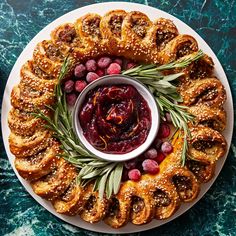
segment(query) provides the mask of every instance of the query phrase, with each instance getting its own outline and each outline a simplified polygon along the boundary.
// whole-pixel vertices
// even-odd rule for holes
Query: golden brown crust
[[[132,181],[125,181],[121,186],[119,192],[115,197],[110,200],[110,204],[108,209],[108,213],[105,218],[104,222],[114,228],[119,228],[123,226],[128,223],[131,211],[132,195],[133,197],[136,191],[136,183]]]
[[[94,185],[93,184],[89,184],[91,185],[85,187],[84,192],[83,199],[84,203],[83,208],[80,213],[80,216],[84,221],[92,223],[98,222],[100,220],[105,216],[107,207],[107,201],[105,198],[101,199],[99,198],[97,190],[96,192],[94,191],[93,190]]]
[[[52,167],[54,167],[49,174],[45,176],[38,180],[32,182],[31,184],[33,189],[36,194],[46,199],[51,200],[55,199],[56,198],[64,192],[69,186],[71,182],[75,177],[76,176],[76,172],[75,167],[70,164],[63,159],[61,158],[55,161],[55,165]]]
[[[185,75],[180,79],[179,89],[183,99],[183,104],[189,106],[189,112],[196,116],[195,123],[191,127],[192,138],[189,142],[189,157],[184,168],[181,164],[181,153],[184,139],[175,137],[173,142],[174,150],[160,165],[160,172],[156,175],[143,175],[140,182],[127,181],[122,183],[118,194],[109,199],[99,199],[98,192],[93,191],[93,182],[84,188],[76,184],[77,171],[74,167],[62,158],[57,157],[59,144],[53,140],[49,131],[43,129],[43,123],[40,119],[32,117],[28,114],[39,109],[44,112],[46,105],[53,105],[55,101],[53,91],[64,58],[69,55],[75,64],[86,59],[108,54],[118,56],[123,56],[134,61],[163,64],[196,53],[198,49],[198,44],[192,36],[179,34],[178,30],[172,21],[161,18],[153,23],[145,14],[135,11],[128,13],[122,10],[115,10],[109,12],[102,17],[96,14],[88,14],[80,18],[74,23],[66,23],[57,27],[51,34],[51,39],[43,41],[36,46],[33,55],[33,59],[25,63],[21,69],[21,80],[19,85],[12,90],[11,101],[13,108],[9,114],[8,120],[11,133],[9,140],[11,152],[16,156],[15,163],[16,168],[22,177],[30,180],[33,189],[36,194],[51,201],[56,211],[63,214],[72,215],[79,214],[83,220],[93,223],[102,220],[113,228],[121,227],[130,221],[137,225],[144,224],[154,219],[165,219],[171,216],[178,210],[181,201],[189,202],[197,198],[200,188],[200,182],[208,182],[214,174],[215,162],[226,153],[226,142],[224,138],[218,131],[222,131],[226,125],[226,114],[222,107],[226,99],[226,94],[223,86],[219,80],[213,77],[213,60],[206,55],[199,60],[180,70],[173,70],[177,72],[182,71]]]
[[[34,49],[33,56],[34,62],[38,65],[40,69],[44,71],[45,73],[50,74],[56,77],[58,76],[64,57],[64,55],[62,54],[57,46],[53,44],[51,40],[45,40],[37,44],[36,48]]]
[[[161,59],[160,63],[163,64],[176,60],[177,60],[185,56],[193,53],[197,51],[198,51],[198,46],[197,42],[192,36],[188,35],[179,35],[174,38],[174,39],[167,43],[163,50],[160,52],[161,58]]]
[[[178,194],[174,185],[165,178],[159,179],[160,180],[151,181],[150,186],[150,191],[152,192],[154,200],[155,208],[155,218],[158,219],[164,219],[168,218],[172,215],[179,209],[180,205],[180,199]]]
[[[212,129],[208,127],[194,127],[190,129],[191,134],[191,138],[189,141],[190,146],[189,147],[189,156],[194,160],[202,161],[204,162],[215,163],[219,158],[223,157],[226,152],[227,148],[227,144],[225,139],[224,136],[217,131]]]
[[[140,12],[134,11],[127,13],[123,21],[121,34],[122,36],[122,48],[124,49],[121,54],[125,57],[128,58],[135,60],[148,61],[150,60],[150,50],[148,46],[148,32],[151,28],[153,23],[150,20],[145,14]]]
[[[29,112],[33,112],[37,110],[38,109],[45,109],[47,105],[51,105],[55,102],[54,93],[50,92],[47,92],[33,91],[29,88],[24,88],[22,92],[20,87],[20,85],[14,87],[11,93],[11,105],[15,108],[21,110],[23,110]]]
[[[53,206],[58,213],[63,214],[70,215],[70,216],[78,214],[83,210],[84,202],[83,196],[84,194],[84,189],[80,186],[76,184],[76,180],[74,179],[71,183],[67,190],[60,196],[54,200],[52,202]]]
[[[36,130],[34,134],[29,136],[24,136],[18,135],[12,132],[11,133],[9,137],[9,143],[10,151],[17,157],[23,157],[32,156],[36,154],[50,145],[51,139],[51,133],[47,130]]]
[[[174,168],[169,174],[168,172],[167,178],[169,178],[175,186],[181,200],[181,201],[186,202],[190,202],[194,200],[198,195],[200,190],[200,187],[198,182],[196,178],[193,173],[186,168],[184,167],[177,167],[179,168]]]
[[[183,89],[179,90],[181,91],[181,95],[183,98],[183,104],[187,106],[202,104],[204,104],[208,106],[212,106],[221,107],[224,103],[226,100],[226,92],[223,85],[222,84],[218,79],[214,78],[207,78],[199,80],[198,80],[192,83],[191,84],[188,89],[183,88]]]
[[[59,152],[59,143],[58,143],[54,141],[44,150],[42,150],[38,153],[32,156],[22,157],[16,157],[15,160],[15,166],[19,174],[24,178],[31,181],[34,180],[38,179],[50,173],[55,165],[56,159],[57,159],[57,155]]]
[[[20,72],[21,78],[20,84],[24,87],[30,87],[35,90],[37,91],[46,92],[53,92],[54,90],[55,85],[57,81],[57,79],[45,79],[40,77],[34,72],[33,67],[33,61],[27,61],[22,67]]]
[[[194,115],[195,119],[194,120],[194,124],[195,126],[199,126],[200,125],[209,127],[213,129],[221,132],[225,129],[226,125],[226,114],[225,110],[221,107],[210,107],[204,104],[200,104],[200,105],[193,106],[188,108],[188,112],[193,115]]]
[[[44,122],[42,119],[36,118],[30,113],[20,110],[13,108],[12,108],[9,113],[8,116],[8,124],[11,131],[12,132],[18,135],[24,135],[28,136],[33,135],[38,128],[39,130]],[[45,111],[44,114],[49,115],[49,112]]]
[[[187,168],[192,172],[201,183],[205,183],[209,181],[214,175],[215,171],[215,163],[210,163],[201,161],[197,161],[189,159],[186,163]]]
[[[124,19],[127,14],[124,10],[114,10],[106,13],[102,18],[100,23],[100,27],[103,40],[105,45],[108,49],[110,54],[115,56],[118,52],[120,54],[123,49],[124,45],[122,42],[122,32],[121,32]]]

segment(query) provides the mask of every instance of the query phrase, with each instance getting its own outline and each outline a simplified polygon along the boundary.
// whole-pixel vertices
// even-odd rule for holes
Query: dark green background
[[[135,2],[151,5],[165,11],[177,17],[189,25],[200,34],[213,50],[223,65],[233,91],[234,101],[236,98],[236,5],[235,1],[225,0],[181,0],[177,1],[171,0],[165,0],[157,1],[153,0],[145,1],[140,0]],[[43,28],[49,23],[63,14],[79,7],[103,1],[85,1],[73,0],[69,1],[57,0],[0,0],[0,103],[8,76],[18,56],[32,38]],[[212,187],[204,197],[189,211],[177,219],[161,227],[139,234],[158,235],[174,235],[178,236],[187,235],[200,235],[204,236],[209,235],[236,235],[236,148],[234,148],[236,141],[233,137],[233,145],[224,167],[221,173]],[[12,169],[8,161],[1,139],[0,140],[0,235],[48,235],[97,235],[97,234],[77,228],[65,223],[52,215],[39,205],[23,188],[14,174]]]

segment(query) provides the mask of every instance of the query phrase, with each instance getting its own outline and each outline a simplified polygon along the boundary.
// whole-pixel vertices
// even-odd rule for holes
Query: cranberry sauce
[[[97,149],[106,153],[121,154],[127,153],[135,149],[145,142],[151,127],[151,111],[146,101],[132,85],[117,85],[115,86],[104,86],[98,87],[89,92],[79,113],[79,118],[83,133],[89,143]]]

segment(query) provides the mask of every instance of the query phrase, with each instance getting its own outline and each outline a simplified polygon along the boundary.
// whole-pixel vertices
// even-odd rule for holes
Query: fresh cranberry
[[[161,151],[166,154],[170,154],[173,150],[173,147],[171,143],[166,141],[167,142],[164,142],[161,146]]]
[[[105,75],[105,74],[104,70],[100,69],[98,69],[94,72],[100,77],[101,77]]]
[[[147,159],[143,161],[142,166],[144,171],[150,174],[157,174],[159,172],[159,168],[158,164],[155,160]]]
[[[129,170],[134,169],[136,168],[136,164],[137,164],[133,159],[132,161],[128,161],[124,163],[125,168]]]
[[[113,62],[118,64],[122,67],[123,62],[121,58],[117,58],[113,60]]]
[[[111,63],[107,69],[107,73],[108,75],[119,74],[121,73],[121,66],[117,63]]]
[[[89,84],[90,83],[99,78],[99,76],[94,72],[89,72],[86,76],[86,80]]]
[[[77,80],[79,81],[76,81],[75,85],[75,89],[77,92],[81,92],[87,85],[87,83],[86,82],[82,80]]]
[[[152,148],[148,150],[144,153],[145,158],[150,159],[155,159],[157,156],[157,150],[154,148]]]
[[[165,123],[161,123],[158,133],[158,137],[161,138],[167,138],[170,134],[170,130],[171,132],[169,125]]]
[[[70,80],[66,81],[64,85],[64,89],[65,93],[71,93],[73,91],[74,87],[74,81]]]
[[[107,68],[111,63],[112,61],[110,57],[101,57],[97,62],[98,67],[102,68],[103,69]]]
[[[135,67],[137,65],[133,62],[129,62],[129,64],[128,62],[126,68],[127,70]]]
[[[82,64],[80,64],[76,66],[74,70],[74,75],[79,78],[83,78],[81,77],[85,76],[86,72],[86,67]]]
[[[129,171],[128,174],[129,179],[135,181],[139,181],[141,177],[141,172],[137,169],[133,169]]]
[[[92,72],[96,71],[97,67],[97,64],[95,60],[93,59],[91,59],[87,61],[85,65],[86,65],[86,69],[89,71],[93,71]]]
[[[165,158],[165,157],[164,153],[160,152],[157,153],[157,158],[155,159],[159,165]]]
[[[75,93],[70,93],[72,94],[67,94],[66,97],[67,104],[70,106],[73,106],[75,104],[77,97]]]

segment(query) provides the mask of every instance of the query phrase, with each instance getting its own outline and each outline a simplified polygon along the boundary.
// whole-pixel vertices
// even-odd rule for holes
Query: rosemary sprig
[[[169,112],[171,117],[172,122],[175,127],[181,130],[183,130],[183,147],[181,155],[181,163],[183,167],[185,164],[188,148],[188,146],[187,137],[190,136],[189,129],[187,123],[192,121],[194,117],[186,111],[186,107],[181,105],[176,104],[171,101],[162,95],[158,96],[158,94],[155,98],[158,105],[159,105],[162,116],[167,112]]]
[[[191,64],[193,62],[201,58],[204,54],[201,49],[199,51],[186,56],[176,61],[161,65],[162,66],[158,66],[154,64],[146,65],[141,65],[134,68],[128,69],[130,70],[123,71],[122,75],[128,75],[137,78],[137,79],[145,77],[152,79],[162,79],[163,75],[160,72],[164,70],[168,70],[180,68],[184,68]]]
[[[69,70],[71,65],[70,61],[67,57],[63,64],[58,78],[58,82],[56,86],[54,91],[55,95],[57,101],[53,107],[49,107],[53,112],[53,117],[51,118],[47,116],[39,110],[37,113],[33,113],[34,116],[42,119],[46,121],[45,127],[53,131],[53,135],[62,143],[61,147],[64,152],[60,156],[78,168],[79,173],[76,179],[78,184],[86,185],[92,181],[95,181],[95,186],[94,190],[98,190],[101,198],[103,197],[104,193],[106,193],[107,198],[110,198],[112,194],[117,194],[119,190],[123,168],[123,163],[115,163],[102,160],[99,159],[94,155],[88,151],[80,141],[74,132],[72,124],[72,117],[71,113],[68,108],[66,102],[65,94],[63,94],[61,87],[61,82],[65,77]]]

